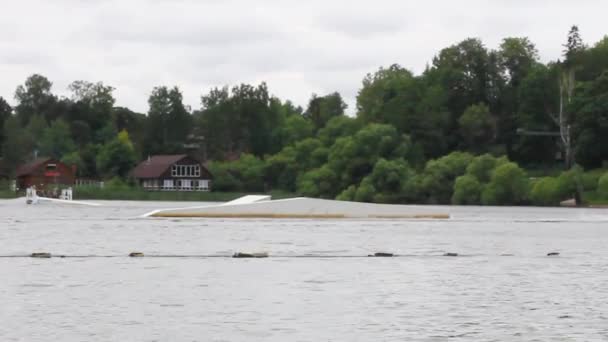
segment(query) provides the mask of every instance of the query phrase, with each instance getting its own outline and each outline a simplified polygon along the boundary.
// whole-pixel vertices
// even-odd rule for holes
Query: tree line
[[[525,195],[508,198],[498,184],[521,174],[517,169],[564,164],[566,171],[576,165],[589,169],[602,167],[608,158],[608,37],[592,45],[585,44],[576,25],[567,35],[561,60],[542,63],[535,45],[526,37],[505,38],[497,49],[488,49],[480,39],[470,38],[440,50],[422,73],[417,75],[397,64],[380,68],[364,77],[356,99],[355,117],[345,115],[346,105],[338,92],[312,96],[305,109],[273,96],[265,83],[216,88],[201,96],[200,108],[192,109],[184,105],[179,87],[160,86],[153,89],[148,100],[149,108],[146,114],[115,106],[114,88],[101,82],[75,81],[69,87],[70,97],[53,95],[51,81],[41,75],[34,74],[16,88],[14,109],[0,96],[0,126],[3,164],[10,169],[38,155],[52,156],[78,166],[78,176],[86,178],[128,178],[130,170],[138,160],[152,154],[191,153],[207,161],[215,176],[214,188],[218,190],[256,191],[282,190],[320,197],[382,202],[471,203],[520,203],[531,200],[532,184],[512,186],[528,189]],[[468,168],[483,155],[488,172],[482,174],[470,173]],[[475,193],[470,198],[461,194],[465,188]]]

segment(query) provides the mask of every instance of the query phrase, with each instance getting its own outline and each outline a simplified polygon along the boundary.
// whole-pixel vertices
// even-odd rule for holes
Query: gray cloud
[[[31,73],[41,73],[53,81],[55,93],[66,95],[68,84],[75,80],[102,81],[116,88],[117,103],[143,112],[147,111],[147,98],[154,85],[179,85],[183,91],[186,102],[194,108],[199,107],[200,96],[212,87],[243,82],[267,82],[275,95],[304,106],[312,93],[323,94],[339,90],[347,100],[351,111],[355,109],[355,97],[365,74],[396,62],[416,72],[421,72],[439,50],[468,37],[481,37],[489,48],[496,48],[505,36],[528,36],[536,44],[544,61],[559,58],[569,25],[579,24],[585,41],[594,43],[607,33],[603,17],[608,5],[604,0],[561,1],[485,0],[448,1],[432,0],[421,2],[389,0],[366,1],[326,0],[263,0],[255,2],[244,0],[56,0],[25,0],[5,4],[0,14],[0,95],[11,100],[15,88]]]

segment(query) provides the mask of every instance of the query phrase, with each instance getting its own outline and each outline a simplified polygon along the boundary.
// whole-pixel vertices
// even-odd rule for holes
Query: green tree
[[[573,130],[573,134],[575,138],[575,153],[577,162],[585,167],[590,168],[601,167],[603,162],[608,159],[608,70],[595,80],[584,84],[578,89],[577,94],[574,98],[571,108],[576,117]]]
[[[376,203],[404,203],[409,199],[410,191],[410,183],[414,175],[414,171],[409,166],[403,159],[388,160],[381,158],[376,163],[372,171],[362,182],[357,191],[357,197],[364,192],[367,201],[367,188],[373,190],[369,199]]]
[[[402,158],[409,162],[415,164],[419,162],[420,158],[408,136],[399,135],[396,129],[389,125],[375,124],[371,124],[366,126],[353,136],[339,138],[336,142],[329,150],[327,165],[339,179],[337,190],[341,191],[351,185],[360,183],[362,179],[372,172],[374,166],[380,158],[391,159]],[[339,193],[337,192],[330,197],[334,197]]]
[[[210,156],[217,159],[228,159],[236,157],[242,153],[251,153],[259,157],[280,151],[284,143],[283,139],[288,137],[291,132],[283,133],[277,128],[292,114],[290,104],[278,105],[276,99],[271,98],[266,83],[255,86],[244,84],[233,87],[230,91],[227,87],[213,89],[206,95],[201,98],[202,108],[197,114],[196,124],[205,139],[206,147]],[[301,127],[290,126],[295,131]],[[308,132],[301,135],[308,135]]]
[[[424,169],[423,176],[420,182],[421,198],[426,199],[427,202],[433,204],[446,204],[450,203],[453,195],[454,183],[457,178],[465,174],[467,167],[471,162],[473,158],[472,154],[460,152],[453,152],[450,154],[435,160],[428,161]]]
[[[414,77],[411,72],[397,65],[393,65],[386,69],[382,68],[373,74],[368,74],[363,81],[363,86],[357,97],[357,117],[363,124],[376,123],[390,124],[396,128],[399,133],[409,135],[413,141],[420,145],[426,155],[434,156],[443,153],[448,144],[448,139],[443,135],[448,123],[448,115],[444,106],[446,99],[444,93],[440,87],[427,86],[426,79]]]
[[[608,173],[606,173],[599,179],[598,184],[598,194],[603,197],[601,198],[608,199]]]
[[[319,138],[325,146],[330,146],[334,144],[338,138],[342,137],[351,136],[361,129],[361,123],[357,119],[346,116],[336,116],[338,117],[331,118],[323,128],[319,130],[318,135]]]
[[[467,167],[466,171],[467,175],[471,175],[482,184],[487,183],[491,180],[492,173],[496,167],[504,164],[509,162],[506,157],[496,158],[489,154],[483,154],[485,155],[478,156],[473,159]]]
[[[312,170],[305,173],[298,177],[297,184],[297,191],[304,196],[313,197],[318,197],[330,199],[334,199],[339,190],[338,183],[338,178],[334,171],[326,165],[320,168]]]
[[[512,37],[504,39],[500,46],[498,53],[498,59],[505,85],[500,94],[501,110],[497,123],[498,129],[498,137],[505,145],[510,156],[513,156],[513,148],[517,141],[516,132],[518,121],[517,117],[519,110],[519,93],[521,85],[539,59],[538,52],[535,46],[527,37],[521,38],[516,38]]]
[[[30,155],[27,146],[27,137],[24,131],[20,126],[18,118],[11,116],[4,122],[3,132],[4,140],[2,146],[2,154],[4,167],[10,171],[15,170],[16,167],[27,160]]]
[[[85,123],[93,133],[94,132],[101,129],[111,121],[113,107],[115,103],[115,99],[113,95],[114,88],[110,86],[106,86],[101,82],[94,83],[80,80],[70,84],[68,88],[71,92],[71,99],[73,103],[73,109],[68,112],[71,122],[80,122],[80,128]],[[106,141],[96,141],[102,143]],[[77,131],[77,128],[72,129]]]
[[[432,77],[437,79],[442,88],[448,91],[448,107],[451,113],[456,114],[453,118],[453,123],[457,122],[460,114],[464,113],[465,109],[471,105],[482,102],[485,103],[494,103],[491,97],[490,72],[490,54],[480,39],[467,39],[457,44],[444,49],[433,59],[433,66],[430,72]]]
[[[281,136],[281,140],[280,145],[283,146],[290,145],[302,140],[313,136],[314,128],[313,124],[309,120],[305,119],[302,115],[290,115],[285,121],[283,125],[279,128]]]
[[[484,188],[481,199],[483,204],[488,205],[516,205],[525,203],[528,197],[529,189],[529,182],[524,170],[520,168],[517,164],[510,162],[502,165],[496,168],[493,173],[491,181]]]
[[[459,119],[460,132],[464,141],[465,141],[469,150],[478,151],[487,149],[488,144],[490,144],[494,137],[494,126],[492,116],[488,108],[485,104],[482,103],[470,106]]]
[[[473,176],[469,175],[464,175],[457,178],[454,185],[454,192],[452,198],[452,204],[461,205],[475,205],[480,204],[481,193],[483,188],[481,183]]]
[[[5,101],[5,99],[0,96],[0,146],[3,144],[4,140],[4,124],[12,115],[12,109],[10,105]]]
[[[66,154],[76,151],[76,145],[72,139],[70,129],[68,125],[65,121],[58,119],[53,122],[49,127],[44,130],[40,138],[39,146],[41,155],[57,158],[61,158]]]
[[[559,126],[553,115],[558,112],[559,100],[559,87],[556,81],[559,77],[559,72],[556,65],[547,66],[537,63],[531,69],[518,87],[518,103],[517,126],[525,131],[540,132],[559,132]],[[549,136],[527,135],[521,135],[514,146],[512,154],[515,161],[527,163],[543,163],[548,164],[554,162],[556,154],[560,151],[557,139]]]
[[[304,117],[308,118],[313,124],[316,131],[324,127],[329,120],[336,117],[343,116],[347,106],[342,99],[341,95],[337,92],[336,92],[320,97],[314,94],[310,100],[307,109],[304,113]]]
[[[137,159],[133,146],[126,131],[121,131],[116,137],[116,138],[102,146],[96,159],[96,163],[100,173],[101,174],[108,178],[117,177],[126,178],[129,173],[136,163]]]
[[[52,83],[44,76],[37,74],[33,74],[27,78],[24,85],[19,85],[15,92],[15,99],[18,103],[15,108],[15,112],[22,127],[27,125],[34,115],[39,115],[43,117],[49,122],[58,118],[60,113],[57,109],[57,98],[51,93]]]
[[[64,155],[61,159],[62,162],[67,165],[76,167],[76,172],[77,176],[81,177],[84,175],[82,174],[83,170],[84,164],[79,152],[75,151],[74,152],[68,153]]]
[[[161,153],[174,153],[182,151],[192,127],[192,117],[184,105],[182,93],[178,87],[169,88],[164,86],[154,88],[148,100],[149,106],[148,118],[146,123],[145,150],[148,154]]]
[[[534,205],[543,206],[549,206],[558,205],[562,199],[559,193],[559,186],[557,178],[553,177],[544,177],[534,183],[531,190],[530,195],[531,200]]]

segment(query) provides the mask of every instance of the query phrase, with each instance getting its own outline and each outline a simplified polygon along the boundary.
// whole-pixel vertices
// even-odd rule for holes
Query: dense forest
[[[592,45],[585,44],[575,25],[565,39],[562,59],[545,64],[541,62],[535,45],[527,38],[505,38],[497,49],[489,49],[478,39],[467,39],[441,50],[421,74],[417,75],[397,64],[380,68],[364,77],[357,97],[354,117],[345,115],[346,105],[338,92],[321,96],[313,94],[305,109],[272,96],[266,84],[216,88],[201,96],[200,109],[185,107],[179,87],[158,86],[151,91],[147,114],[115,106],[114,88],[101,82],[75,81],[69,87],[70,97],[53,95],[52,81],[36,73],[16,88],[14,108],[0,96],[0,139],[3,166],[13,173],[16,166],[39,155],[52,156],[77,166],[79,178],[129,178],[129,171],[141,159],[154,154],[191,153],[206,161],[214,175],[214,190],[260,192],[278,189],[310,196],[349,200],[398,203],[521,204],[552,204],[586,190],[595,190],[604,181],[608,193],[608,177],[586,179],[582,171],[605,167],[608,160],[608,37]],[[563,167],[563,173],[531,181],[526,169]]]

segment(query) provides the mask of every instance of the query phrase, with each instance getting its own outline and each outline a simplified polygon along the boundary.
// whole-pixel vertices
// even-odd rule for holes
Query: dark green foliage
[[[520,168],[517,164],[509,162],[497,167],[494,171],[490,182],[484,188],[481,199],[483,205],[517,205],[525,203],[528,197],[529,189],[529,181],[524,170]]]
[[[597,187],[597,183],[588,189],[585,189],[584,178],[592,175],[584,175],[583,171],[580,167],[576,166],[570,170],[563,172],[558,177],[545,177],[535,181],[531,186],[530,199],[534,205],[547,206],[558,206],[562,201],[576,198],[576,194],[577,190],[593,190]]]
[[[126,131],[122,131],[117,137],[104,145],[100,150],[96,160],[99,172],[107,177],[116,176],[123,178],[127,178],[126,177],[135,165],[137,161],[133,146]]]
[[[12,110],[11,106],[7,103],[5,99],[0,96],[0,145],[1,147],[4,141],[4,124],[12,115]]]
[[[113,87],[100,82],[76,81],[69,86],[70,97],[60,97],[52,93],[52,81],[35,73],[16,89],[14,109],[0,97],[0,137],[2,164],[13,172],[16,166],[39,155],[54,156],[78,167],[78,176],[88,178],[126,178],[132,164],[151,154],[188,153],[209,162],[214,176],[214,189],[222,191],[254,191],[283,190],[313,196],[384,203],[526,204],[553,205],[586,192],[596,196],[600,172],[586,172],[576,169],[560,173],[561,165],[577,163],[589,168],[605,167],[608,156],[608,37],[588,48],[576,26],[569,33],[562,61],[541,64],[536,46],[526,37],[505,38],[495,50],[485,46],[480,39],[470,38],[441,50],[424,72],[418,75],[396,64],[380,68],[364,77],[356,99],[355,118],[345,115],[346,106],[340,93],[311,97],[306,110],[272,96],[265,83],[212,89],[201,98],[201,107],[193,110],[185,106],[179,88],[155,87],[150,94],[147,116],[116,105]],[[536,170],[533,177],[554,176],[529,180],[518,164]],[[560,107],[564,119],[560,138]],[[574,151],[565,148],[569,139]],[[549,174],[537,170],[559,170]]]
[[[601,167],[603,162],[608,159],[608,70],[606,70],[594,81],[582,84],[578,89],[572,105],[576,118],[574,127],[575,145],[575,156],[577,161],[582,165],[586,167]]]
[[[314,94],[313,95],[309,102],[308,107],[303,116],[310,120],[313,124],[316,131],[326,126],[326,123],[333,118],[343,116],[347,106],[342,99],[341,95],[337,92],[321,97]]]
[[[454,183],[457,177],[464,175],[473,158],[472,154],[460,152],[455,152],[438,159],[429,161],[424,170],[420,185],[423,199],[424,197],[428,203],[436,204],[443,203],[450,203],[451,199],[453,195]]]
[[[224,159],[246,153],[251,153],[259,157],[280,151],[283,146],[298,139],[310,136],[312,133],[309,127],[301,126],[302,121],[297,119],[299,115],[298,110],[289,103],[282,104],[276,99],[270,97],[266,84],[262,83],[256,87],[246,84],[242,84],[231,89],[225,88],[211,90],[209,94],[202,97],[202,110],[197,114],[196,125],[204,137],[208,156],[214,159]],[[279,126],[283,123],[287,123],[287,126]]]
[[[356,119],[350,117],[344,116],[338,116],[329,120],[325,126],[325,127],[320,130],[317,135],[323,144],[328,147],[334,144],[336,140],[340,137],[349,136],[354,135],[361,127],[360,121]]]
[[[559,184],[558,178],[552,177],[545,177],[536,181],[533,185],[530,194],[530,199],[534,205],[545,206],[553,206],[558,205],[563,199],[560,193]]]
[[[267,166],[264,161],[251,154],[243,154],[239,160],[232,162],[214,162],[209,164],[209,169],[214,176],[213,185],[214,189],[218,191],[240,191],[263,192],[265,191],[264,173]]]
[[[494,133],[493,128],[494,126],[492,117],[487,106],[483,103],[470,106],[459,119],[460,132],[464,141],[465,141],[468,149],[474,151],[482,151],[486,149],[494,137]]]
[[[18,119],[15,117],[10,117],[5,121],[3,129],[4,141],[2,148],[2,154],[4,167],[6,167],[12,175],[17,166],[31,158],[30,151],[28,147],[29,144],[25,129],[21,128]]]
[[[597,191],[600,196],[605,199],[608,199],[608,172],[607,172],[599,179],[597,187]]]
[[[473,159],[467,168],[467,174],[472,176],[476,178],[480,183],[488,183],[491,179],[494,169],[499,166],[508,162],[508,160],[506,157],[496,158],[489,154],[484,154]]]
[[[60,158],[66,154],[72,153],[76,150],[76,146],[73,140],[68,124],[62,120],[56,120],[47,128],[43,132],[39,139],[40,155],[56,158]]]
[[[334,171],[327,165],[326,165],[318,169],[315,169],[305,173],[298,178],[298,182],[297,189],[299,193],[305,196],[331,199],[335,198],[340,189],[338,182],[338,177]]]
[[[379,159],[375,165],[372,173],[363,180],[357,191],[356,196],[358,196],[362,193],[367,191],[366,188],[368,188],[372,191],[371,200],[376,203],[405,203],[411,194],[411,183],[414,176],[414,172],[404,160],[400,159],[391,160]]]
[[[182,94],[178,87],[168,88],[164,86],[154,88],[148,100],[149,108],[144,147],[144,152],[148,154],[166,154],[177,153],[183,150],[192,128],[192,117],[184,105]]]
[[[409,135],[420,147],[425,155],[432,157],[442,155],[448,146],[449,142],[445,141],[443,134],[448,124],[448,115],[445,108],[446,98],[442,88],[431,84],[427,86],[424,78],[417,78],[409,71],[397,65],[392,65],[387,69],[381,68],[376,73],[367,75],[363,81],[363,87],[359,92],[357,99],[357,117],[364,124],[377,123],[389,124],[397,129],[398,133]]]
[[[473,176],[469,175],[465,175],[457,178],[455,182],[454,189],[454,193],[452,197],[452,203],[459,205],[475,205],[480,203],[481,195],[483,187],[481,183]]]

